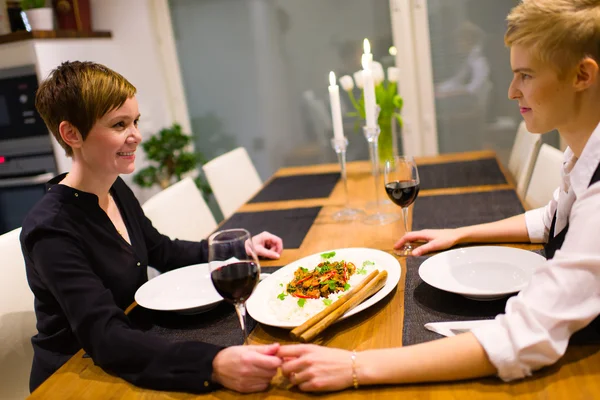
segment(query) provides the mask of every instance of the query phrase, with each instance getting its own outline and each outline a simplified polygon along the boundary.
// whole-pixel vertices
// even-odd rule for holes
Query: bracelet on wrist
[[[351,354],[352,370],[352,381],[354,389],[358,389],[359,385],[357,377],[356,368],[356,359],[357,353],[356,355],[356,350],[353,350]]]

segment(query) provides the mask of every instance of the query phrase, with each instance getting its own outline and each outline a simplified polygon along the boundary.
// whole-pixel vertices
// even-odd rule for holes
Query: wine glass
[[[260,268],[250,233],[244,229],[232,229],[214,232],[208,239],[209,257],[209,266],[214,287],[223,298],[234,305],[239,319],[243,334],[244,344],[247,344],[246,317],[245,303],[252,293],[259,280]]]
[[[393,159],[386,161],[384,171],[384,178],[386,193],[392,202],[402,207],[405,231],[405,234],[409,232],[408,219],[408,208],[416,199],[419,192],[420,183],[417,166],[412,156],[395,156]],[[413,249],[412,245],[407,242],[402,248],[396,251],[396,255],[410,255]]]

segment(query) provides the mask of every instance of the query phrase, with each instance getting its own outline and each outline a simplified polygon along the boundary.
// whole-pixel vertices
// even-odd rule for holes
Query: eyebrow
[[[527,68],[517,68],[512,70],[514,71],[512,72],[516,73],[525,72],[529,73],[533,73],[534,71],[533,69]]]
[[[114,117],[109,121],[113,122],[122,119],[130,119],[130,116],[128,115],[121,115],[119,116]],[[134,120],[136,119],[140,119],[141,115],[142,114],[138,114],[137,117],[133,118]]]

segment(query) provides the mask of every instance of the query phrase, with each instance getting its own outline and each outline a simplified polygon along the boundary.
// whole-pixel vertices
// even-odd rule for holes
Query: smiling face
[[[508,93],[510,99],[517,100],[528,130],[535,133],[545,133],[569,124],[575,113],[577,89],[569,82],[573,82],[571,73],[566,73],[561,77],[555,68],[537,59],[529,49],[520,45],[513,45],[510,50],[511,65],[514,75]]]
[[[108,175],[131,174],[135,168],[135,152],[141,141],[141,136],[137,126],[140,115],[136,98],[132,97],[126,100],[120,108],[110,111],[96,121],[86,138],[76,152],[75,159],[83,163],[87,169],[101,175]]]

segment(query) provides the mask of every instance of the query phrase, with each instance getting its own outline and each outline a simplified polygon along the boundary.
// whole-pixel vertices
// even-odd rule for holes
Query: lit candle
[[[344,136],[341,109],[339,91],[339,87],[336,83],[335,73],[332,70],[329,75],[329,83],[330,81],[329,89],[331,112],[333,124],[333,128],[334,138],[337,140],[343,140]]]
[[[362,60],[363,68],[362,74],[363,76],[363,88],[365,108],[366,124],[367,128],[372,129],[376,127],[376,106],[375,89],[373,76],[370,67],[370,62],[368,54],[363,54]]]
[[[366,37],[363,42],[363,58],[367,58],[369,69],[371,69],[371,63],[373,60],[373,55],[371,51],[370,43]]]

